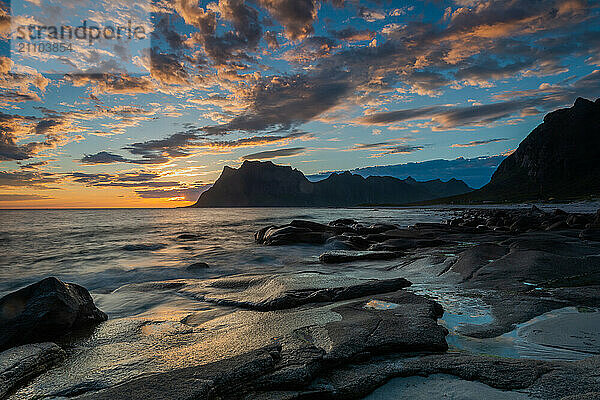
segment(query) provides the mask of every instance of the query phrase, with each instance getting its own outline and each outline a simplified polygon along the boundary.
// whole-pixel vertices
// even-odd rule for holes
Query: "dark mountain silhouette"
[[[462,180],[469,186],[475,188],[480,188],[489,183],[492,175],[500,164],[506,157],[505,155],[496,155],[492,156],[484,156],[473,158],[459,158],[451,160],[440,159],[392,165],[373,166],[358,168],[349,171],[353,174],[360,175],[364,177],[375,176],[391,176],[400,179],[405,179],[411,177],[421,181],[425,181],[438,178],[446,181],[453,178]],[[315,181],[321,180],[327,177],[333,172],[340,172],[338,171],[330,171],[307,176],[308,180]]]
[[[594,102],[579,97],[572,107],[557,110],[546,115],[542,124],[537,127],[522,141],[517,150],[503,161],[493,175],[490,182],[482,188],[465,195],[443,200],[460,203],[489,201],[491,202],[559,199],[566,200],[600,195],[600,98]]]
[[[224,167],[222,174],[210,189],[203,193],[193,207],[262,207],[327,206],[338,207],[371,204],[404,204],[466,193],[472,190],[464,182],[453,179],[447,182],[436,180],[424,182],[418,182],[411,178],[404,180],[391,177],[374,176],[366,178],[346,172],[332,174],[327,178],[317,182],[310,182],[303,173],[288,166],[279,166],[270,162],[246,161],[237,169]]]

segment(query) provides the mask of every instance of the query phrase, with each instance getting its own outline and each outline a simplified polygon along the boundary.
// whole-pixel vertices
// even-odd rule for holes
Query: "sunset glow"
[[[293,7],[283,6],[290,1],[258,1],[224,0],[211,2],[183,0],[140,2],[132,5],[116,0],[77,3],[81,13],[70,22],[75,28],[85,18],[87,26],[127,26],[132,20],[149,35],[146,42],[132,40],[121,46],[114,42],[78,43],[71,53],[39,53],[29,58],[15,54],[16,37],[9,47],[10,31],[33,19],[43,26],[57,24],[49,10],[62,3],[54,0],[12,1],[12,28],[8,5],[0,13],[0,91],[0,208],[174,207],[192,204],[216,179],[225,165],[236,167],[244,160],[267,160],[294,166],[309,175],[327,171],[441,159],[469,158],[509,154],[549,110],[572,104],[577,96],[596,98],[600,92],[600,8],[597,1],[470,0],[365,2],[325,1],[300,1]],[[83,15],[89,4],[94,14]]]

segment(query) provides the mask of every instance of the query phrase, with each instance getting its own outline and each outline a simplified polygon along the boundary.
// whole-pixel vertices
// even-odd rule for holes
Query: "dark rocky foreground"
[[[575,353],[577,361],[565,361],[539,356],[535,359],[491,356],[456,345],[458,338],[484,344],[549,311],[577,307],[583,311],[600,307],[600,214],[570,214],[560,211],[544,212],[534,207],[526,210],[458,210],[453,218],[441,224],[417,224],[408,228],[385,224],[365,225],[347,218],[325,224],[297,219],[286,226],[260,228],[254,237],[259,244],[275,246],[321,246],[324,254],[289,274],[246,274],[210,279],[186,279],[128,284],[105,296],[132,302],[142,293],[172,300],[173,307],[102,322],[91,332],[66,335],[64,330],[43,338],[57,343],[27,344],[0,352],[0,395],[16,399],[43,398],[116,399],[360,399],[392,379],[420,376],[440,377],[451,376],[461,382],[473,381],[496,393],[498,398],[591,399],[600,397],[600,380],[596,374],[600,361],[596,335],[578,339],[567,333],[577,324],[594,322],[597,313],[569,314],[558,318],[538,321],[519,330],[533,347]],[[489,311],[489,319],[452,325],[450,319],[439,321],[458,304],[475,302]]]

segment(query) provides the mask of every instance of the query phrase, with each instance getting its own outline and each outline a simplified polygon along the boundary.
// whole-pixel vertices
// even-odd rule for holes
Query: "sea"
[[[65,281],[78,283],[93,292],[107,293],[125,284],[181,278],[212,278],[241,273],[267,273],[292,272],[308,264],[314,264],[324,247],[307,245],[276,247],[256,245],[253,234],[263,226],[288,224],[292,219],[304,219],[325,223],[340,218],[352,218],[364,224],[383,222],[406,227],[418,222],[440,222],[451,217],[457,211],[454,207],[409,208],[188,208],[166,209],[84,209],[62,210],[0,210],[0,296],[49,276],[54,276]],[[569,212],[595,212],[600,206],[599,202],[588,202],[557,205],[537,205],[548,210],[559,207]],[[185,268],[196,262],[206,262],[209,268],[190,271]],[[511,207],[532,207],[528,204]]]
[[[379,222],[408,226],[418,222],[437,222],[449,217],[453,211],[446,209],[422,209],[356,208],[352,209],[316,208],[182,208],[178,209],[90,209],[68,210],[0,210],[0,296],[49,276],[80,284],[92,292],[107,293],[125,284],[181,278],[212,278],[241,273],[266,273],[289,272],[314,262],[323,249],[319,246],[300,246],[270,247],[254,244],[254,233],[264,226],[286,224],[295,219],[306,219],[325,223],[340,218],[351,218],[367,224]],[[187,271],[187,267],[196,262],[206,262],[210,268]]]

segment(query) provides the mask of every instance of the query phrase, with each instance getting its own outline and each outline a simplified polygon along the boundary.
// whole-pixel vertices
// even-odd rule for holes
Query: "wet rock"
[[[371,244],[371,242],[363,237],[353,234],[348,233],[344,233],[341,237],[342,240],[348,243],[352,246],[353,249],[360,250],[366,250]]]
[[[136,400],[159,399],[167,400],[198,399],[238,398],[251,389],[253,381],[269,372],[273,371],[277,362],[280,358],[281,347],[277,345],[272,345],[231,358],[204,365],[178,369],[172,371],[152,374],[138,377],[129,381],[107,389],[82,395],[76,398],[82,400],[104,400],[123,399]]]
[[[499,243],[508,247],[512,250],[533,250],[568,257],[592,256],[600,253],[600,244],[585,243],[575,236],[571,237],[553,233],[545,232],[535,232],[511,237]]]
[[[208,269],[210,268],[209,264],[208,264],[204,262],[195,262],[186,267],[186,270],[189,271],[195,271]]]
[[[566,221],[569,226],[573,228],[583,228],[589,221],[590,223],[590,219],[584,215],[578,214],[570,214]]]
[[[326,239],[331,236],[324,232],[314,232],[306,228],[297,227],[289,225],[288,226],[278,227],[271,227],[263,231],[264,230],[259,231],[255,236],[258,243],[268,245],[301,244],[321,244],[325,243]]]
[[[186,233],[187,234],[181,234],[177,236],[178,241],[179,240],[186,241],[192,241],[200,239],[200,237],[199,235]]]
[[[458,255],[458,258],[451,267],[452,271],[460,274],[464,281],[471,279],[474,273],[478,270],[491,262],[504,256],[510,251],[508,247],[492,243],[485,243],[483,244],[477,245],[464,251]]]
[[[273,371],[262,377],[257,380],[256,386],[269,388],[272,391],[280,388],[285,390],[294,389],[301,389],[307,386],[314,378],[316,374],[322,370],[323,357],[326,352],[324,349],[315,345],[311,332],[311,328],[301,328],[295,330],[278,341],[281,346],[281,352]]]
[[[254,234],[255,242],[259,243],[260,244],[264,243],[264,237],[266,232],[277,227],[274,225],[268,225],[270,226],[266,226],[260,229]]]
[[[510,227],[510,231],[518,233],[521,232],[525,232],[536,229],[538,227],[537,220],[533,217],[526,215],[522,215],[517,218]]]
[[[386,240],[380,243],[375,244],[370,247],[369,250],[376,251],[384,251],[399,252],[411,249],[418,248],[436,247],[450,244],[451,243],[440,239],[404,239],[396,238]]]
[[[595,356],[580,361],[568,363],[552,363],[552,370],[547,373],[540,376],[527,390],[534,396],[543,399],[556,399],[565,400],[580,399],[593,400],[598,398],[596,394],[600,392],[600,382],[597,377],[597,372],[600,367],[600,356]]]
[[[403,278],[372,280],[329,276],[315,273],[301,273],[301,274],[266,276],[244,276],[221,278],[215,280],[203,287],[184,287],[178,291],[183,294],[189,294],[204,301],[226,306],[231,306],[261,311],[269,311],[287,309],[310,303],[331,302],[351,299],[373,294],[391,292],[410,286],[410,282]]]
[[[122,249],[125,251],[153,251],[160,250],[168,246],[164,245],[166,244],[162,244],[158,243],[160,244],[131,244],[123,246]]]
[[[65,283],[53,277],[49,277],[41,281],[9,294],[0,299],[0,350],[21,344],[53,340],[73,330],[106,320],[108,316],[96,307],[88,291],[81,286],[71,283]]]
[[[493,291],[485,294],[481,299],[487,304],[491,306],[491,313],[494,319],[491,323],[482,325],[470,324],[466,324],[459,327],[457,331],[466,336],[478,338],[490,338],[498,336],[515,329],[516,325],[530,320],[542,314],[566,306],[563,301],[520,294]]]
[[[436,373],[445,373],[454,375],[464,379],[477,381],[499,389],[522,389],[532,386],[539,378],[553,369],[552,363],[533,360],[525,360],[458,354],[431,355],[410,360],[404,366],[404,373],[408,373],[413,370],[411,374],[423,374],[428,375]]]
[[[40,374],[51,368],[65,358],[66,354],[60,347],[53,343],[42,343],[28,344],[21,346],[11,348],[0,353],[0,398],[15,390],[20,385],[25,383]]]
[[[336,363],[364,358],[366,354],[371,355],[382,354],[393,352],[444,351],[448,348],[445,338],[448,332],[445,328],[437,324],[437,319],[442,316],[443,311],[440,305],[423,297],[404,291],[401,291],[387,295],[378,295],[369,301],[359,301],[334,308],[333,311],[342,315],[342,320],[326,324],[328,335],[329,349],[324,357],[325,362]]]
[[[568,214],[568,213],[561,209],[556,208],[552,213],[552,215],[557,216],[567,216]]]
[[[300,228],[305,228],[315,232],[322,232],[331,231],[332,229],[330,226],[319,223],[313,221],[303,220],[292,220],[290,224],[288,225]]]
[[[333,221],[328,224],[331,226],[349,226],[357,224],[357,221],[356,221],[352,219],[345,218],[341,218]]]
[[[553,223],[546,228],[547,231],[551,231],[569,229],[570,227],[568,223],[567,225],[567,222],[563,220],[561,220]]]
[[[329,251],[320,255],[319,260],[324,264],[342,263],[365,260],[388,260],[396,258],[400,256],[400,254],[395,252],[379,251],[368,251],[364,252],[358,251]]]
[[[350,242],[347,237],[341,236],[334,236],[326,240],[326,248],[333,250],[360,250],[354,244]]]
[[[529,213],[535,215],[542,216],[540,215],[545,215],[545,212],[535,205],[532,205],[530,209],[529,208]]]
[[[528,290],[528,286],[522,283],[539,284],[551,279],[559,279],[600,270],[600,256],[568,257],[541,251],[529,250],[524,251],[514,250],[505,256],[478,269],[467,282],[468,286],[473,287],[523,291]]]
[[[586,228],[588,229],[584,229],[580,234],[579,237],[584,240],[588,240],[598,242],[600,242],[600,228]]]
[[[360,226],[356,228],[356,232],[361,235],[376,234],[382,233],[391,230],[397,229],[397,226],[389,224],[376,224],[364,227]]]

